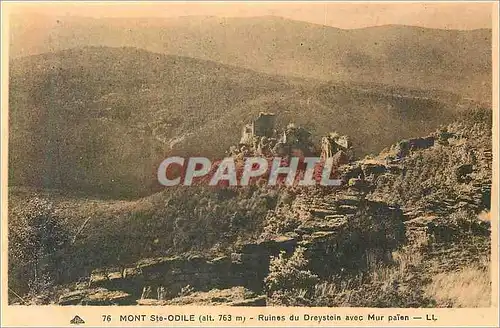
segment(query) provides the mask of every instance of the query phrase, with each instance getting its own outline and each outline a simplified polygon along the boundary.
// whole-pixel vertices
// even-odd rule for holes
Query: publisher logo
[[[70,324],[76,324],[74,325],[84,324],[85,322],[80,316],[76,315],[70,322]]]

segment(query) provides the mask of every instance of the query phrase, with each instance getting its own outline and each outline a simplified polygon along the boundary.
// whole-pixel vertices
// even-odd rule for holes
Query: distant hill
[[[432,92],[373,84],[334,83],[271,75],[197,59],[159,54],[132,48],[87,47],[14,59],[10,61],[9,136],[10,184],[100,192],[118,196],[136,196],[150,192],[155,185],[157,164],[169,154],[208,156],[221,158],[228,147],[238,142],[242,126],[263,110],[277,113],[278,128],[293,121],[310,129],[316,138],[334,130],[351,136],[358,155],[377,152],[400,139],[425,134],[450,121],[460,113],[461,97],[442,92]]]
[[[446,90],[482,101],[489,101],[491,97],[491,30],[483,29],[466,31],[433,29],[395,25],[346,30],[270,16],[247,18],[227,18],[195,16],[172,18],[114,18],[98,19],[78,17],[50,17],[42,16],[35,22],[26,20],[21,17],[12,17],[11,38],[11,55],[17,57],[83,46],[136,47],[159,53],[192,57],[246,68],[270,74],[312,78],[331,81],[358,82],[375,82],[413,88]]]

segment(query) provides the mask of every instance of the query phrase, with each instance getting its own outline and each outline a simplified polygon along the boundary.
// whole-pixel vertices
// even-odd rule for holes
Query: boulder
[[[376,176],[384,173],[388,170],[386,166],[382,164],[372,163],[363,163],[362,166],[363,172],[366,178],[367,177],[372,175]]]
[[[67,293],[60,296],[58,303],[60,305],[130,305],[134,303],[132,295],[122,291],[111,291],[104,288],[88,288],[90,289],[85,289]]]
[[[229,306],[266,306],[267,297],[264,295],[248,299],[235,301],[232,302],[227,304]]]
[[[428,136],[430,137],[421,138],[417,138],[411,139],[408,141],[410,149],[410,150],[414,151],[415,150],[420,150],[429,148],[433,146],[434,146],[435,140],[436,139],[432,136]]]
[[[95,292],[88,294],[81,302],[82,305],[130,305],[134,304],[134,300],[133,296],[125,292],[121,291],[111,291],[104,289],[102,289]]]
[[[106,272],[100,269],[92,271],[89,281],[89,286],[92,287],[98,287],[103,286],[109,281],[108,276]]]

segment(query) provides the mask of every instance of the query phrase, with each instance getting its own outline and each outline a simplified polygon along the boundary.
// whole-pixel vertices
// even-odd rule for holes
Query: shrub
[[[268,300],[270,304],[281,305],[306,305],[314,290],[315,285],[318,281],[318,277],[310,272],[307,268],[308,262],[304,255],[305,249],[299,246],[290,257],[286,257],[285,253],[281,252],[278,257],[271,258],[269,274],[265,279],[265,285],[268,296]]]
[[[292,232],[300,225],[301,221],[298,213],[293,211],[289,205],[283,205],[274,210],[269,211],[266,216],[264,224],[264,230],[261,236],[262,237],[278,236],[288,232]]]
[[[58,257],[63,249],[68,245],[69,237],[67,232],[62,228],[59,218],[55,215],[51,203],[39,198],[33,198],[25,205],[13,209],[9,219],[9,288],[17,290],[18,293],[38,294],[45,291],[59,280],[61,273],[64,269],[58,262]]]
[[[351,277],[336,277],[330,281],[325,281],[315,286],[313,301],[313,306],[346,307],[412,307],[431,306],[432,300],[424,296],[423,287],[426,282],[419,274],[421,269],[422,256],[411,249],[403,247],[399,250],[392,253],[394,261],[391,265],[383,264],[376,264],[372,266],[368,272]]]

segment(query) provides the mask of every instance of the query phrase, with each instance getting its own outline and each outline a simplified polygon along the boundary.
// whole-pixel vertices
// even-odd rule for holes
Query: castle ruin
[[[288,124],[284,130],[278,133],[275,127],[275,119],[276,117],[274,113],[260,112],[258,117],[251,123],[244,126],[242,131],[242,135],[238,147],[233,147],[231,153],[235,154],[252,155],[270,155],[285,156],[294,154],[296,156],[313,156],[317,153],[316,148],[312,141],[312,135],[308,130],[293,123]],[[338,158],[340,162],[347,162],[353,159],[353,154],[352,145],[348,136],[332,133],[321,139],[321,159],[327,159],[333,157]]]
[[[354,156],[352,144],[348,136],[344,135],[340,135],[337,133],[333,132],[326,136],[321,139],[321,158],[326,159],[332,157],[336,154],[340,152],[344,154],[350,160],[352,160]]]
[[[253,146],[255,141],[255,137],[262,137],[271,138],[275,137],[276,132],[274,128],[275,122],[275,113],[270,113],[260,112],[258,117],[251,123],[247,124],[243,127],[242,136],[239,144],[242,145]]]

